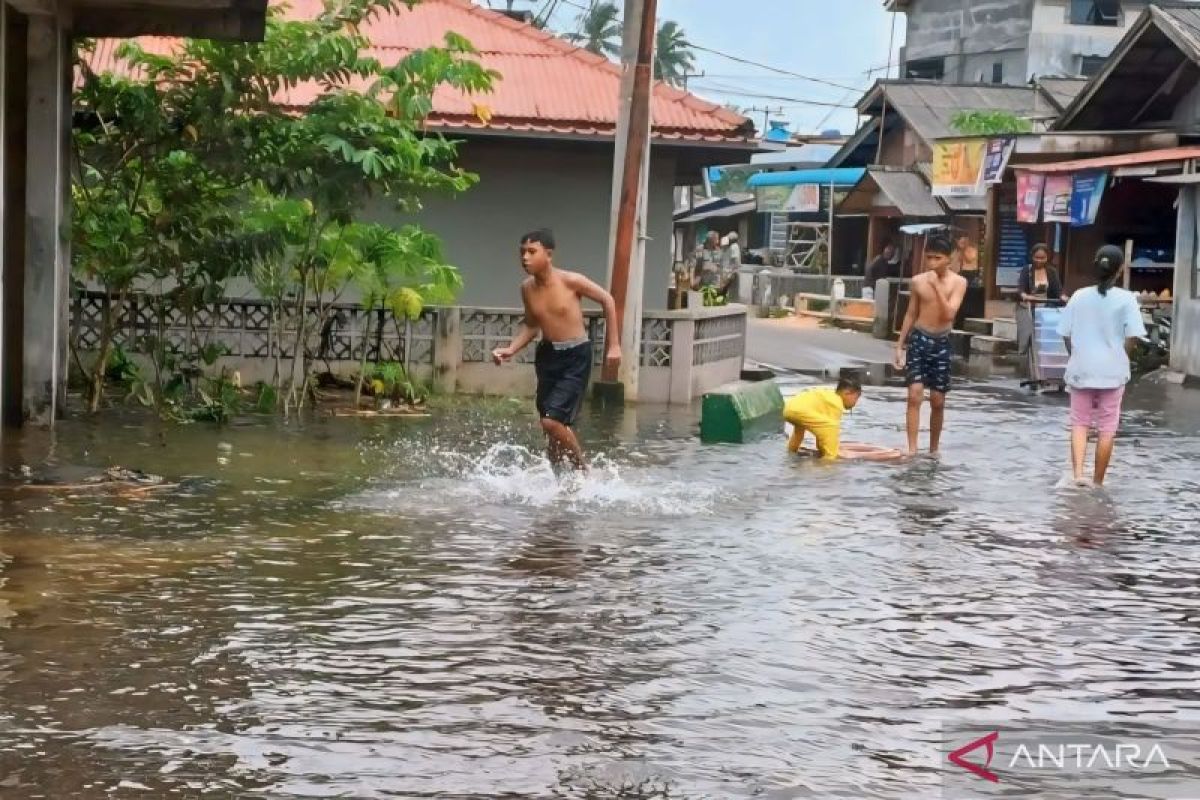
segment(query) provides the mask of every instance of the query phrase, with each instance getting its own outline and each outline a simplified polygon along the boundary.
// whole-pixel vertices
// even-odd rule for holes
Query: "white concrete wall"
[[[376,211],[379,222],[416,222],[442,238],[449,261],[461,270],[466,287],[456,302],[472,306],[513,306],[519,303],[518,284],[523,277],[517,253],[520,235],[543,226],[553,229],[558,242],[557,265],[579,271],[606,285],[612,172],[612,148],[547,146],[515,139],[475,140],[461,146],[463,167],[481,176],[478,185],[456,198],[429,196],[422,211],[409,217],[396,212]],[[675,159],[655,148],[652,158],[649,197],[648,241],[644,302],[645,309],[665,309],[671,276]]]
[[[991,82],[993,63],[1004,63],[1004,83],[1019,85],[1036,76],[1067,76],[1079,74],[1080,56],[1107,56],[1146,7],[1148,0],[1122,0],[1123,13],[1120,25],[1115,27],[1076,25],[1069,22],[1069,0],[913,0],[907,13],[906,60],[946,57],[946,81]]]
[[[1200,250],[1197,246],[1197,237],[1200,233],[1200,188],[1189,186],[1180,189],[1178,216],[1175,276],[1170,365],[1172,369],[1194,377],[1200,377],[1200,301],[1197,297],[1197,265],[1200,260]]]
[[[1033,27],[1029,42],[1028,78],[1039,76],[1064,76],[1078,74],[1081,56],[1108,56],[1129,28],[1138,18],[1147,5],[1146,0],[1122,0],[1122,17],[1120,26],[1110,27],[1070,24],[1069,19],[1069,0],[1038,0],[1034,9]]]

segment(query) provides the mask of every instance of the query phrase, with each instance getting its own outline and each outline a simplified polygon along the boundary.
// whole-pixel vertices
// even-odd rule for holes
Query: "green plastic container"
[[[778,433],[782,428],[783,397],[777,383],[773,380],[754,382],[741,381],[725,385],[704,395],[702,405],[701,438],[704,443],[742,443],[768,432]]]

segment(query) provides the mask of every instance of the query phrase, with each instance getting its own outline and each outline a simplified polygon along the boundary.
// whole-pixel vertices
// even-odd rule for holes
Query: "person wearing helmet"
[[[1098,250],[1094,260],[1095,284],[1076,292],[1069,301],[1060,319],[1058,333],[1064,338],[1069,355],[1064,380],[1071,395],[1071,464],[1075,482],[1085,486],[1084,467],[1089,429],[1098,431],[1093,480],[1098,487],[1103,484],[1113,451],[1125,387],[1131,377],[1129,354],[1137,338],[1146,336],[1146,331],[1135,294],[1116,286],[1124,268],[1124,255],[1118,246],[1106,245]]]

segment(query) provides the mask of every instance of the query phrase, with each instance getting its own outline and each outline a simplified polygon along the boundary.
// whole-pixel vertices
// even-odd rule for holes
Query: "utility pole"
[[[617,134],[616,159],[614,163],[614,214],[611,250],[610,290],[615,300],[622,351],[622,361],[619,371],[605,367],[602,374],[606,397],[622,396],[636,401],[641,343],[642,296],[644,280],[646,195],[648,186],[651,114],[653,53],[655,45],[657,0],[626,0],[623,58],[622,102]],[[614,388],[619,380],[624,389]],[[608,331],[609,340],[617,331]]]
[[[768,131],[770,118],[771,114],[782,114],[784,110],[781,106],[773,108],[768,106],[766,107],[751,107],[746,110],[748,114],[752,114],[760,112],[764,114],[764,122],[761,131],[762,136],[765,136]]]
[[[697,73],[684,73],[681,77],[682,83],[681,87],[683,91],[688,91],[688,83],[690,78],[695,77],[702,78],[706,76],[706,72],[699,72]]]

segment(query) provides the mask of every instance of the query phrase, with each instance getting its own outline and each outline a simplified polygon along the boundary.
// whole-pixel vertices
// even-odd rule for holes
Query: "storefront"
[[[861,179],[865,170],[858,168],[812,169],[757,174],[748,181],[749,188],[755,193],[758,229],[751,238],[765,243],[769,262],[799,271],[850,274],[855,264],[860,272],[866,256],[862,249],[866,227],[851,223],[844,225],[834,217],[834,210],[849,190]]]
[[[1127,288],[1142,294],[1148,304],[1155,298],[1168,299],[1173,292],[1179,187],[1161,179],[1195,172],[1200,147],[1176,147],[1114,156],[1015,167],[1016,178],[1012,203],[1018,223],[1025,229],[1027,246],[1039,240],[1051,246],[1068,292],[1086,285],[1092,280],[1092,260],[1097,249],[1107,243],[1125,250],[1130,266],[1126,273]]]

